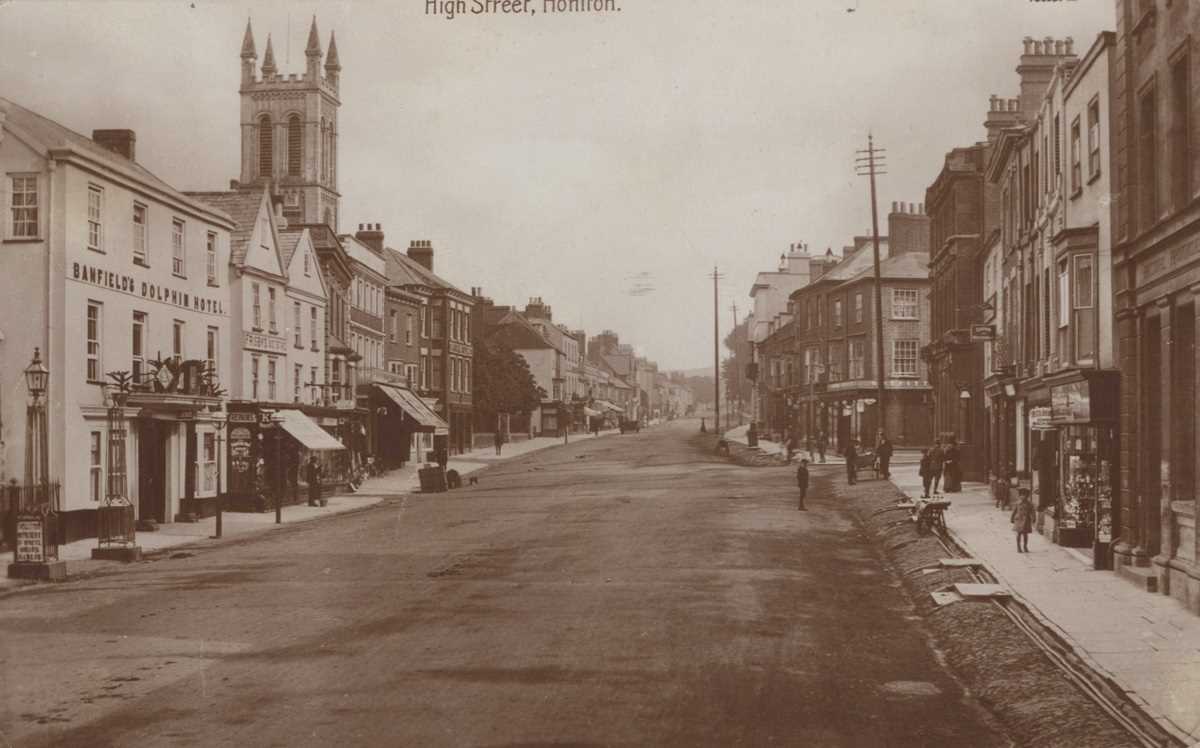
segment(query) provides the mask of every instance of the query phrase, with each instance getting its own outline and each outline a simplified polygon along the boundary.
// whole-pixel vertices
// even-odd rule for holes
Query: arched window
[[[264,114],[259,120],[258,128],[259,150],[259,176],[264,177],[273,177],[273,135],[271,119],[269,115]]]
[[[288,119],[288,175],[293,176],[300,176],[303,150],[303,126],[299,114],[293,114]]]

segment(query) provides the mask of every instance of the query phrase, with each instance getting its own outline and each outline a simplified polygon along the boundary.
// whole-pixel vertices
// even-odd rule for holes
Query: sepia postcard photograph
[[[621,746],[857,748],[1198,748],[1200,726],[1200,0],[0,0],[0,748],[143,746]]]

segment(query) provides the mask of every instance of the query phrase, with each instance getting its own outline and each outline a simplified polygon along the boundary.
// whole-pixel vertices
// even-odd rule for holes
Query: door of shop
[[[168,431],[164,423],[151,419],[142,419],[139,423],[138,456],[138,518],[143,519],[152,519],[158,522],[165,522],[166,510],[166,442]]]

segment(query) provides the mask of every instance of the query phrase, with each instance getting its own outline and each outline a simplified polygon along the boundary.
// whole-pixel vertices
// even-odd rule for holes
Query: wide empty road
[[[374,510],[291,527],[256,539],[199,550],[189,557],[139,564],[118,574],[0,598],[0,741],[20,745],[448,745],[493,746],[614,745],[985,746],[1006,744],[938,663],[894,576],[886,570],[832,495],[837,468],[818,468],[809,513],[797,512],[791,469],[734,466],[701,451],[692,421],[638,434],[573,439],[571,444],[518,458],[478,474],[479,484],[446,494],[395,497]]]

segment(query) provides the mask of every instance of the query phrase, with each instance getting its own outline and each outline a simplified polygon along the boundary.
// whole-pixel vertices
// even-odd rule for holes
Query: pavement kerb
[[[1089,651],[1063,628],[1023,595],[1009,579],[997,571],[991,564],[974,553],[969,543],[947,524],[947,533],[953,543],[973,558],[979,560],[984,569],[995,579],[1002,582],[1014,600],[1024,607],[1044,628],[1057,638],[1095,673],[1109,682],[1111,686],[1121,692],[1148,717],[1153,720],[1183,745],[1200,748],[1200,744],[1169,718],[1161,714],[1118,676],[1097,662]],[[898,492],[911,500],[911,496],[893,480],[892,484]]]

